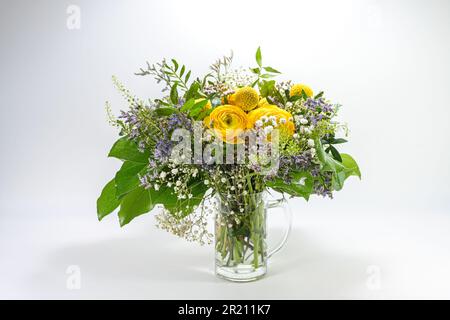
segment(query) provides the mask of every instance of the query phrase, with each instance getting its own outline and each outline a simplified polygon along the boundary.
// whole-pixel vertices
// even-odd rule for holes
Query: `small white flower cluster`
[[[170,214],[167,210],[164,210],[155,216],[157,223],[157,227],[168,232],[192,242],[197,242],[203,245],[212,243],[213,235],[208,229],[208,220],[213,211],[209,208],[204,208],[202,205],[202,208],[190,214],[184,218],[179,219]]]
[[[224,74],[224,80],[227,85],[228,85],[229,89],[234,89],[240,87],[250,86],[257,80],[257,76],[249,71],[249,70],[242,67],[240,68],[231,70]]]
[[[286,91],[290,91],[290,90],[292,86],[292,82],[289,80],[290,81],[285,81],[277,83],[276,84],[275,86],[278,92],[285,98],[287,98],[286,93]]]
[[[191,189],[188,185],[189,181],[193,178],[196,178],[199,174],[199,170],[196,166],[188,165],[179,165],[174,163],[170,163],[166,168],[158,172],[158,176],[152,179],[153,184],[149,184],[146,188],[152,188],[157,191],[164,186],[170,188],[174,190],[175,194],[179,200],[190,199],[194,196],[190,193]]]

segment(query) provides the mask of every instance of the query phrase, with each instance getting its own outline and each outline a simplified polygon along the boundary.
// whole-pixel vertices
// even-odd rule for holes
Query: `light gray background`
[[[450,3],[446,1],[167,1],[9,1],[1,0],[0,20],[0,298],[250,298],[450,298],[449,163]],[[96,221],[95,202],[102,187],[119,166],[119,162],[105,157],[117,134],[106,122],[103,102],[110,100],[115,113],[127,106],[111,84],[111,75],[115,74],[140,97],[157,97],[160,88],[150,79],[132,76],[147,60],[155,62],[164,57],[175,57],[185,63],[198,75],[205,73],[210,62],[234,49],[236,66],[254,65],[254,50],[261,45],[264,62],[284,72],[280,78],[307,83],[316,91],[325,90],[328,98],[343,104],[341,117],[351,128],[350,142],[342,150],[351,153],[359,162],[364,180],[351,179],[333,201],[315,198],[306,204],[302,199],[290,202],[295,215],[293,235],[284,251],[274,258],[268,277],[258,282],[244,285],[228,283],[215,279],[212,274],[213,248],[189,244],[153,227],[152,214],[141,217],[122,230],[113,215],[100,224]],[[69,30],[66,25],[68,6],[74,4],[81,8],[81,30]],[[68,266],[77,265],[81,271],[81,289],[72,291],[66,287]],[[281,220],[273,217],[274,234],[280,233]]]

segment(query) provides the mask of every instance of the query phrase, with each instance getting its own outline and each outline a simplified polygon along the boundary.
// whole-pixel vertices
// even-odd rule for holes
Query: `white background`
[[[449,134],[450,30],[450,3],[446,1],[148,1],[74,1],[2,1],[0,24],[0,298],[139,298],[158,299],[237,298],[328,298],[450,298]],[[358,159],[364,180],[350,179],[333,201],[316,198],[307,203],[302,200],[292,200],[295,228],[286,248],[273,259],[268,276],[259,282],[244,284],[226,283],[212,275],[213,248],[189,244],[155,228],[152,214],[142,216],[123,229],[119,228],[117,219],[113,214],[100,224],[96,221],[95,202],[101,189],[119,167],[120,162],[105,157],[117,134],[107,123],[103,105],[109,99],[115,113],[127,106],[110,83],[114,73],[134,92],[144,98],[158,96],[160,88],[150,79],[132,75],[147,61],[156,62],[165,57],[175,57],[191,68],[196,75],[203,75],[215,59],[234,50],[236,67],[254,65],[254,52],[259,45],[262,49],[264,63],[284,72],[281,78],[309,84],[317,92],[324,89],[328,98],[344,105],[340,116],[351,128],[350,142],[341,149]],[[77,5],[81,11],[81,29],[67,29],[68,5]],[[67,287],[71,265],[81,271],[81,288],[74,291]],[[274,235],[279,234],[282,222],[273,217]]]

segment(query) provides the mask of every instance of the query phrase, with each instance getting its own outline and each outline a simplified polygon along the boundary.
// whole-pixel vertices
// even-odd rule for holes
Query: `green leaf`
[[[155,109],[155,113],[159,116],[169,116],[175,113],[179,111],[175,108],[171,107],[158,107],[160,108]]]
[[[200,83],[196,81],[192,83],[185,95],[186,102],[187,101],[191,99],[195,99],[199,97],[200,96],[198,92],[200,88]]]
[[[271,67],[264,67],[264,69],[268,72],[280,74],[282,73],[277,70]]]
[[[260,83],[259,87],[262,98],[263,97],[271,96],[274,91],[275,87],[275,80],[268,81],[264,80]]]
[[[309,98],[305,91],[305,90],[302,89],[302,90],[301,94],[303,98],[305,101]]]
[[[314,99],[318,99],[322,97],[324,93],[322,90],[321,92],[319,92],[316,96],[315,94]]]
[[[174,59],[172,59],[172,62],[175,68],[175,71],[177,71],[179,66],[177,61]]]
[[[178,82],[175,82],[171,89],[170,94],[170,98],[172,103],[176,105],[177,103],[178,105],[178,94],[177,90]]]
[[[114,157],[126,161],[131,161],[139,163],[147,164],[150,153],[147,151],[143,152],[139,151],[137,144],[126,137],[123,137],[116,141],[116,142],[113,146],[108,155],[110,157]]]
[[[186,217],[188,215],[193,212],[193,208],[201,203],[206,192],[208,188],[202,181],[198,180],[193,180],[188,186],[189,189],[192,195],[192,198],[181,199],[177,199],[177,198],[171,189],[164,191],[163,189],[159,190],[165,195],[159,198],[159,203],[163,205],[172,215],[175,215],[180,218]]]
[[[262,67],[262,56],[260,47],[259,46],[256,52],[256,61],[259,66]]]
[[[122,166],[120,170],[116,174],[115,178],[116,190],[116,194],[117,198],[121,198],[128,193],[138,187],[140,183],[138,173],[145,173],[147,165],[146,164],[136,163],[135,162],[125,161]]]
[[[150,211],[154,206],[151,201],[150,195],[150,191],[142,187],[138,187],[129,193],[123,198],[118,215],[120,224],[123,227],[135,218]]]
[[[185,71],[185,65],[183,65],[180,71],[180,79],[182,77]]]
[[[250,70],[254,73],[259,75],[261,73],[261,69],[259,68],[250,68]]]
[[[115,210],[119,206],[120,202],[116,196],[116,192],[115,179],[110,180],[103,189],[100,196],[97,200],[97,215],[100,222],[105,216],[106,216]]]
[[[194,105],[191,109],[189,115],[194,118],[202,112],[202,111],[205,107],[207,105],[208,101],[209,100],[205,99],[203,100],[198,102],[194,104]]]
[[[191,75],[191,71],[189,71],[186,75],[184,81],[186,83],[187,83]]]
[[[357,165],[354,159],[350,156],[346,154],[340,154],[342,159],[342,163],[336,160],[328,154],[324,150],[319,138],[315,138],[315,148],[319,159],[322,164],[322,170],[332,172],[333,176],[333,188],[337,191],[341,190],[343,186],[346,179],[350,176],[355,175],[361,178],[361,174]]]
[[[191,98],[192,99],[187,100],[185,104],[182,106],[180,110],[183,112],[187,112],[191,110],[191,109],[194,105],[195,103],[195,99]]]
[[[334,138],[330,140],[330,143],[333,144],[340,144],[345,143],[348,141],[342,138],[334,139]]]
[[[334,146],[330,145],[328,149],[330,150],[332,155],[334,159],[340,162],[342,162],[342,160],[341,156],[339,152]]]
[[[360,178],[361,180],[361,173],[359,167],[356,162],[350,155],[342,153],[341,155],[342,159],[342,163],[345,168],[346,178],[348,178],[350,176],[356,176]]]
[[[276,191],[286,193],[292,196],[302,197],[308,200],[313,190],[314,179],[310,173],[305,171],[297,171],[290,174],[291,181],[288,185],[283,179],[277,178],[267,182],[267,186],[275,190]]]

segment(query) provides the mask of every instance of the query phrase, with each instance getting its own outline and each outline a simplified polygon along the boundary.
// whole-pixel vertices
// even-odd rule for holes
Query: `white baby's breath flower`
[[[271,133],[273,130],[274,129],[272,125],[271,127],[270,125],[264,128],[264,132],[266,135]]]
[[[296,139],[300,138],[299,137],[299,136],[296,132],[294,135],[293,133],[293,138]]]
[[[312,139],[308,139],[307,144],[309,145],[307,146],[314,147],[315,145],[314,140]]]
[[[177,187],[181,186],[182,183],[179,179],[178,181],[177,179],[176,184]]]
[[[166,179],[165,178],[167,175],[168,174],[164,171],[163,170],[160,174],[160,178],[162,179]]]
[[[226,183],[227,180],[225,178],[221,178],[221,182],[224,183]]]
[[[159,185],[155,183],[154,186],[154,188],[157,192],[160,188],[160,186]]]
[[[178,169],[176,168],[175,168],[171,170],[172,175],[173,174],[177,174],[178,173]]]
[[[209,180],[204,180],[204,184],[207,185],[209,185]]]
[[[308,124],[308,120],[303,118],[301,120],[300,118],[300,123],[304,125]]]
[[[263,123],[261,120],[257,120],[255,123],[255,126],[258,128],[262,127]]]

